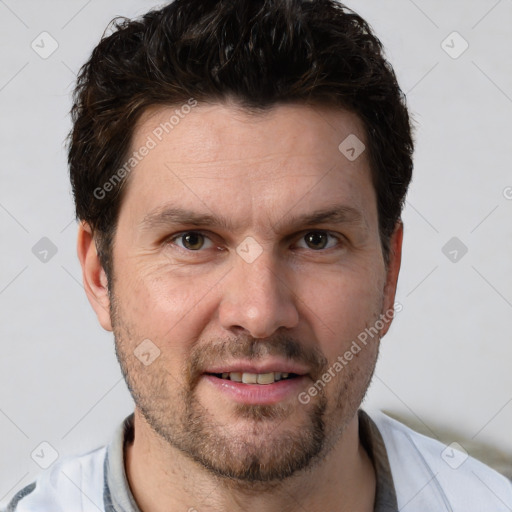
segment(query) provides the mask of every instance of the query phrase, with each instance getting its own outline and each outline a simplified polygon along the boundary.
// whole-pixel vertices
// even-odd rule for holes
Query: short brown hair
[[[112,275],[112,247],[126,176],[103,197],[98,198],[97,190],[122,168],[128,153],[136,122],[148,107],[158,105],[178,105],[193,99],[212,103],[234,98],[240,106],[250,112],[264,112],[281,103],[325,104],[350,110],[359,116],[365,125],[373,183],[376,191],[380,235],[384,258],[388,261],[389,239],[400,217],[412,172],[413,143],[410,120],[404,96],[397,82],[393,69],[384,56],[382,46],[365,20],[336,0],[176,0],[159,10],[150,11],[138,20],[116,19],[111,22],[112,34],[104,36],[80,71],[74,96],[68,158],[77,219],[88,222],[94,232],[100,259],[108,278]]]

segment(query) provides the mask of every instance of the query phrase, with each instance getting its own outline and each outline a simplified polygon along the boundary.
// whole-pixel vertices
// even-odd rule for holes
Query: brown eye
[[[209,239],[204,235],[197,232],[188,232],[176,236],[173,240],[178,246],[191,251],[197,251],[205,247],[205,242]],[[181,243],[177,242],[181,240]]]
[[[306,243],[306,248],[314,250],[318,250],[327,249],[335,246],[338,239],[334,236],[326,232],[320,231],[314,231],[308,233],[302,237],[301,242],[302,240]]]
[[[305,235],[304,239],[309,247],[313,249],[324,249],[327,244],[327,236],[325,233],[313,232]]]

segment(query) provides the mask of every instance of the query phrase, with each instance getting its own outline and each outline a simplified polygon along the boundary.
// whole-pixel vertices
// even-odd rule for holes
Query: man
[[[79,225],[78,250],[87,295],[102,327],[114,333],[118,358],[136,407],[107,446],[81,456],[64,459],[13,498],[8,510],[25,511],[296,511],[504,511],[512,508],[512,487],[505,478],[470,457],[455,471],[440,458],[443,446],[382,415],[371,416],[359,409],[374,372],[380,342],[393,319],[403,233],[400,216],[412,169],[413,142],[405,100],[379,42],[361,17],[332,0],[179,0],[138,20],[119,22],[114,33],[101,41],[78,77],[68,157]]]

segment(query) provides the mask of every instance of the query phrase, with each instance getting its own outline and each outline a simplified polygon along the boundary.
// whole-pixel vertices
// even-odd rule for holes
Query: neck
[[[231,512],[290,512],[302,508],[306,510],[359,511],[373,511],[376,481],[373,465],[359,439],[357,413],[352,419],[332,448],[324,457],[308,470],[302,471],[285,480],[275,482],[241,483],[216,476],[162,439],[153,431],[136,408],[134,418],[135,435],[133,442],[125,445],[125,468],[131,491],[141,511],[165,512],[172,510]]]

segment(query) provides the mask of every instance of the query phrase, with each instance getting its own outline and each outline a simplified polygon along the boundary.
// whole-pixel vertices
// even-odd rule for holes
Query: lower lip
[[[214,386],[218,390],[232,399],[240,403],[249,404],[262,404],[269,405],[278,403],[292,396],[297,397],[300,391],[304,389],[305,385],[306,376],[302,376],[275,382],[271,384],[246,384],[221,378],[211,375],[206,374],[201,377],[207,382]]]

